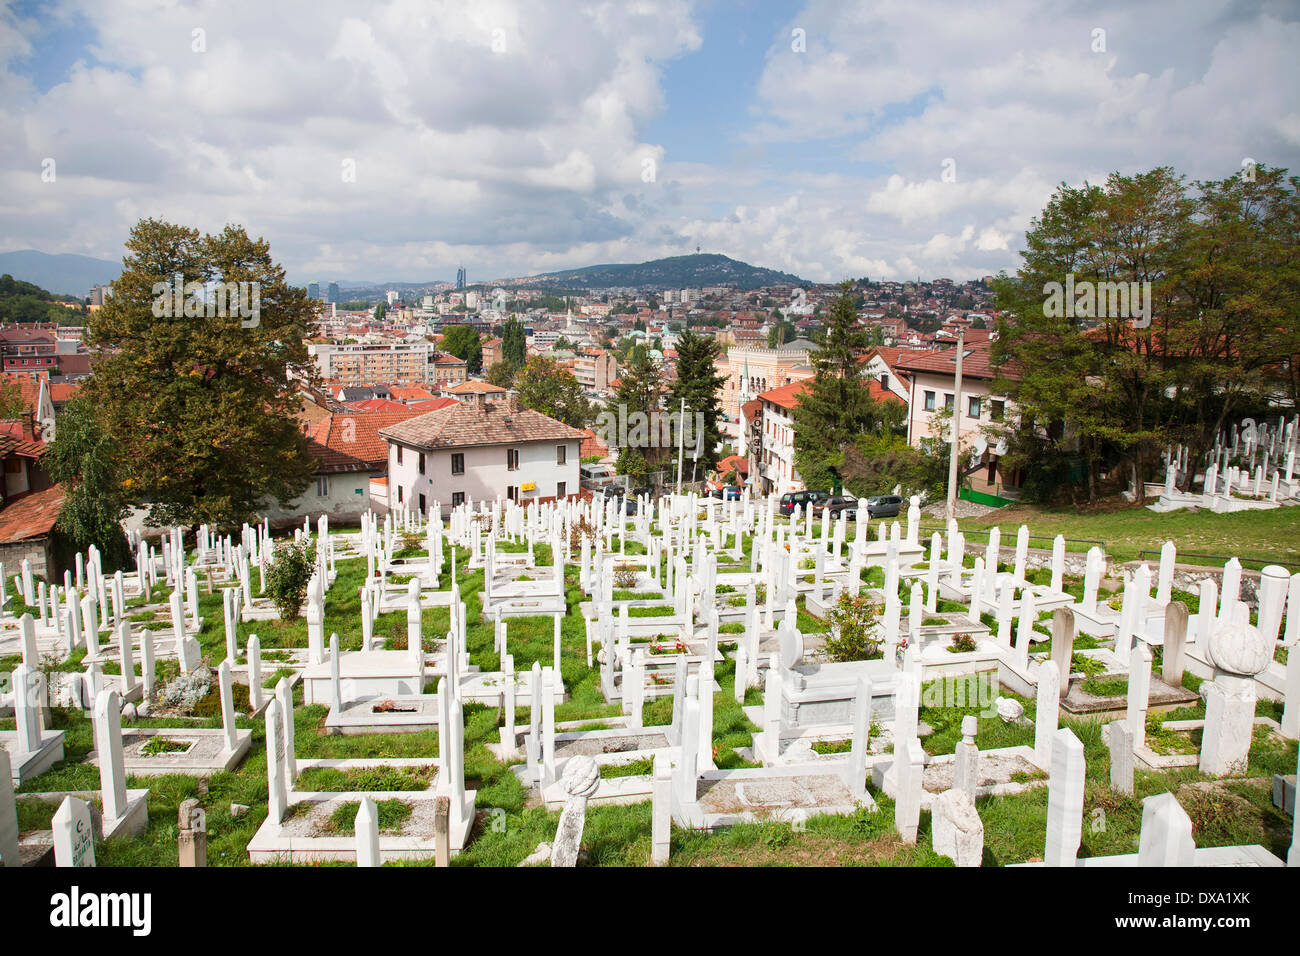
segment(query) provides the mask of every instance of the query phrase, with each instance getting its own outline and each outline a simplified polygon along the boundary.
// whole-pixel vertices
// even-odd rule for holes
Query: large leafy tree
[[[99,549],[106,570],[125,568],[131,563],[130,548],[121,524],[130,512],[131,481],[123,477],[124,458],[121,446],[104,428],[91,401],[83,396],[68,402],[60,412],[55,439],[41,460],[54,482],[62,484],[65,495],[56,526],[75,551],[83,551],[93,544]]]
[[[679,411],[684,400],[689,421],[702,423],[702,435],[692,435],[693,446],[687,450],[689,455],[699,448],[698,457],[691,457],[691,474],[711,469],[716,462],[721,438],[718,422],[721,415],[719,392],[727,377],[716,370],[715,361],[720,353],[720,346],[713,337],[687,331],[678,337],[674,347],[677,353],[677,377],[670,391],[669,411]]]
[[[834,469],[843,468],[845,452],[861,434],[871,432],[888,433],[896,429],[901,419],[900,409],[872,398],[868,383],[864,380],[859,355],[867,348],[868,338],[857,317],[852,284],[845,281],[825,320],[825,331],[820,346],[809,355],[815,374],[799,397],[795,411],[795,466],[808,487],[828,487]]]
[[[481,372],[482,348],[479,333],[470,325],[456,324],[445,329],[440,345],[443,350],[467,362],[469,372],[475,374]]]
[[[1014,398],[1020,416],[1007,424],[1008,464],[1031,469],[1029,485],[1045,494],[1062,486],[1066,460],[1077,456],[1086,466],[1089,499],[1102,495],[1098,475],[1116,466],[1123,479],[1135,479],[1139,500],[1168,443],[1188,442],[1197,463],[1229,417],[1265,410],[1272,393],[1285,392],[1300,349],[1300,181],[1281,170],[1257,169],[1216,182],[1196,182],[1194,194],[1175,171],[1164,167],[1130,177],[1112,174],[1103,187],[1061,185],[1027,233],[1021,270],[996,284],[998,305],[1003,310],[994,357],[1006,369],[1016,370],[994,386]],[[1049,307],[1049,283],[1063,283],[1068,275],[1079,285],[1150,282],[1150,316],[1099,308],[1066,310]]]
[[[558,365],[555,359],[549,356],[533,356],[514,377],[514,386],[520,403],[575,428],[585,428],[590,425],[594,412],[579,383],[571,371]]]
[[[102,353],[83,389],[104,431],[121,449],[123,476],[135,501],[149,504],[152,522],[231,527],[255,516],[271,499],[288,503],[304,490],[314,467],[294,417],[301,403],[290,376],[312,377],[304,339],[314,312],[304,290],[287,285],[283,268],[272,261],[268,244],[232,224],[215,236],[149,218],[131,229],[124,266],[106,305],[94,314],[86,330],[86,343]],[[205,309],[203,288],[213,283],[258,283],[260,303],[255,317],[230,307]],[[167,307],[168,288],[179,275],[185,283],[200,283],[181,309]]]

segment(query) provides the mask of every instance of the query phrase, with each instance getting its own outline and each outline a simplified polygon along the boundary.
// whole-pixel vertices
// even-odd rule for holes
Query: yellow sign
[[[520,486],[521,487],[521,491],[528,492],[534,491],[536,487],[535,483],[529,482],[531,483],[526,483]]]

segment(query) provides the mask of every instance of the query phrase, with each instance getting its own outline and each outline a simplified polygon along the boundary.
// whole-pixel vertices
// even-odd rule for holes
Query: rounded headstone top
[[[974,715],[967,715],[962,718],[961,727],[961,732],[964,738],[968,738],[964,741],[972,744],[978,728],[978,718]]]
[[[1261,672],[1267,667],[1273,656],[1273,641],[1264,636],[1256,627],[1238,619],[1225,619],[1215,623],[1210,634],[1208,654],[1212,663],[1221,670],[1231,674],[1253,676]]]
[[[567,763],[563,777],[565,792],[574,796],[589,797],[596,791],[600,780],[600,774],[599,767],[591,757],[586,755],[581,755],[571,758]]]

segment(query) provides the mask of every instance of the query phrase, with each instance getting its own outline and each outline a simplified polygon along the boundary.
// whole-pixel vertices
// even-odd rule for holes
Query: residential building
[[[417,509],[423,514],[437,501],[445,514],[462,502],[508,498],[522,503],[568,497],[579,493],[579,461],[583,432],[525,407],[512,398],[497,402],[467,402],[419,416],[381,430],[388,443],[388,509]]]
[[[399,384],[431,384],[435,382],[435,349],[432,343],[425,341],[409,342],[387,342],[363,344],[308,343],[308,353],[316,363],[322,378],[337,379],[345,385],[360,385],[377,382]]]
[[[498,402],[505,399],[507,395],[507,389],[482,381],[472,380],[442,388],[440,397],[453,399],[459,402],[478,404],[486,404]]]
[[[577,349],[573,361],[573,372],[582,388],[592,391],[607,391],[618,377],[618,363],[614,354],[603,348]]]
[[[992,392],[992,386],[999,373],[991,364],[991,343],[986,341],[963,349],[961,408],[955,409],[955,366],[957,353],[956,348],[900,355],[894,366],[910,378],[907,440],[918,448],[924,440],[945,437],[940,432],[940,410],[956,411],[961,445],[964,453],[962,471],[973,490],[998,494],[1019,489],[1023,476],[1018,472],[1008,473],[999,463],[1006,446],[996,440],[990,441],[986,430],[1015,415],[1014,404],[1003,394]],[[1001,370],[1001,376],[1014,381],[1020,378],[1018,369],[1009,366]]]

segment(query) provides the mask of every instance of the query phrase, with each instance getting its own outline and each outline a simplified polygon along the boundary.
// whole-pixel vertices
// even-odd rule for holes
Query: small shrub
[[[842,662],[866,660],[881,657],[881,641],[876,635],[876,621],[881,612],[880,605],[870,602],[863,596],[856,596],[844,591],[829,613],[829,619],[833,629],[824,640],[825,653],[833,660]]]
[[[164,686],[160,696],[161,703],[182,713],[193,714],[199,704],[208,694],[212,687],[212,672],[206,667],[200,667],[188,674],[181,674]]]
[[[977,650],[977,643],[972,635],[963,633],[954,636],[948,648],[951,653],[969,653]]]
[[[272,560],[266,571],[266,591],[279,612],[281,620],[289,621],[297,618],[306,597],[307,588],[315,569],[315,544],[305,540],[298,543],[283,543],[275,549]]]
[[[631,589],[635,587],[636,583],[636,565],[630,562],[625,562],[616,566],[613,577],[614,587],[622,589]]]

